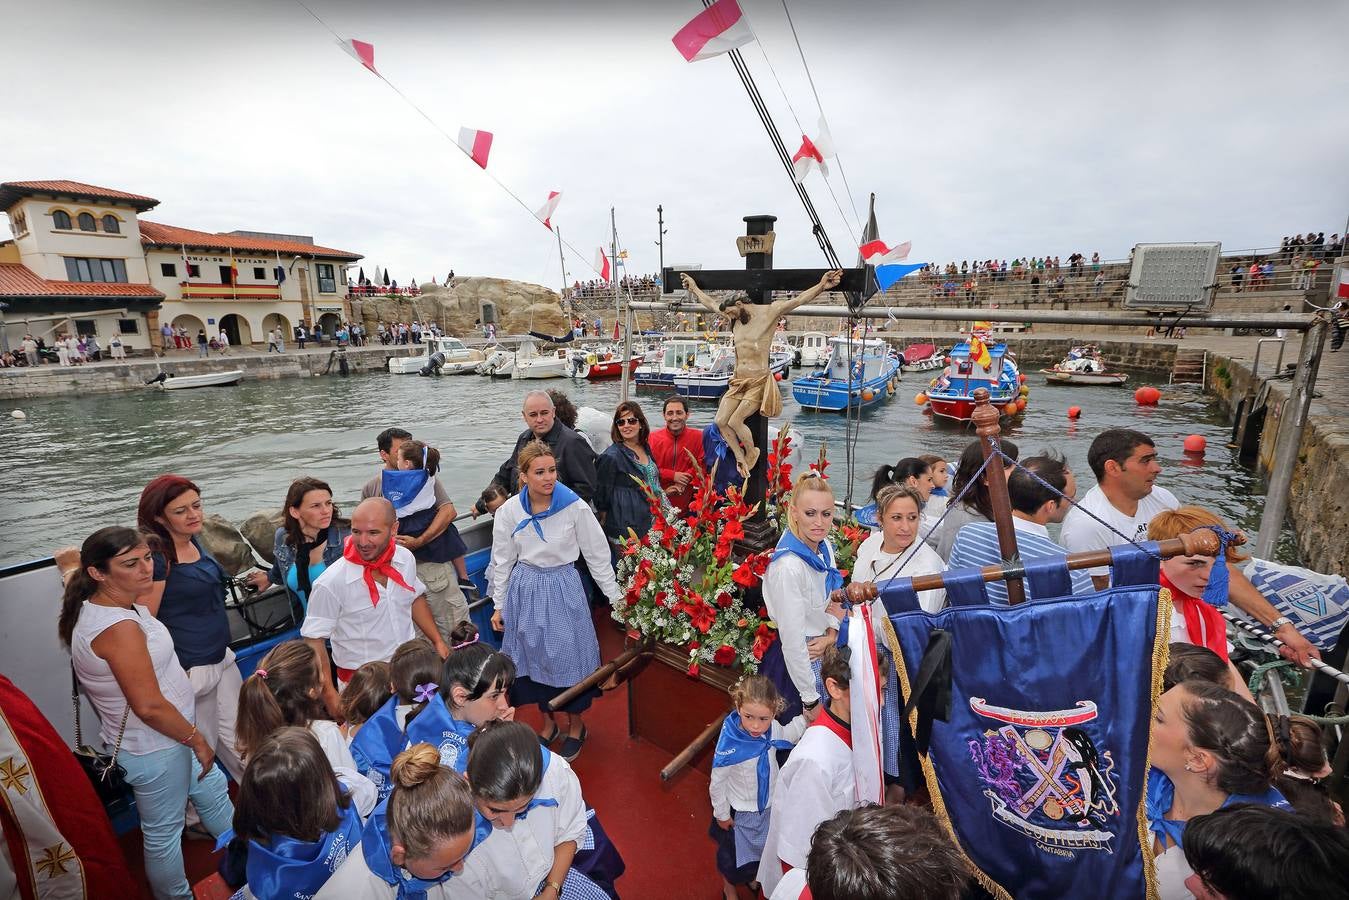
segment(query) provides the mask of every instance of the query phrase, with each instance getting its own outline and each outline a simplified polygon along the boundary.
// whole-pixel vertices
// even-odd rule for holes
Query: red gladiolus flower
[[[677,559],[682,559],[690,553],[691,549],[691,544],[686,542],[678,545],[675,551],[675,555]]]
[[[771,641],[775,635],[775,631],[766,623],[761,622],[756,631],[755,635],[756,641]]]
[[[758,611],[758,616],[762,619],[766,619],[769,614],[766,606],[761,606]],[[763,628],[768,626],[764,625]]]
[[[666,606],[666,603],[668,596],[667,592],[662,590],[657,592],[654,597],[654,602],[659,606]]]
[[[695,640],[696,641],[690,641],[688,645],[691,650],[696,650],[701,646],[700,642]]]
[[[723,644],[714,652],[714,663],[724,666],[729,666],[734,663],[736,655],[735,649],[728,645]]]
[[[690,677],[697,678],[700,672],[700,666],[695,662],[688,667],[687,673]]]
[[[747,589],[751,589],[757,586],[760,580],[755,574],[751,562],[747,560],[738,566],[734,571],[732,575],[733,581],[738,584]]]
[[[688,613],[691,623],[701,634],[706,634],[715,622],[716,615],[714,609],[705,603],[689,606]]]

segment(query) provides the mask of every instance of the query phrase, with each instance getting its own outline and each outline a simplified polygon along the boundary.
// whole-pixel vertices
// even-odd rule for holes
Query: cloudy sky
[[[786,0],[840,154],[828,186],[814,174],[806,184],[839,255],[848,261],[872,191],[884,240],[913,240],[915,261],[1099,252],[1118,259],[1139,241],[1220,240],[1226,249],[1268,246],[1290,232],[1342,230],[1349,210],[1349,69],[1344,65],[1349,6],[1342,0],[1310,4],[1139,0],[1133,3]],[[555,286],[560,282],[557,244],[548,232],[393,90],[342,52],[331,33],[294,0],[129,0],[119,3],[61,0],[7,8],[6,88],[0,115],[0,180],[72,179],[151,195],[163,201],[150,220],[212,231],[244,229],[312,234],[321,243],[359,252],[403,281],[456,273],[505,276]],[[338,34],[374,43],[377,67],[391,83],[451,135],[463,124],[495,132],[489,171],[533,209],[554,189],[564,193],[555,219],[568,243],[567,274],[585,279],[596,247],[608,241],[610,206],[634,273],[656,270],[657,204],[664,207],[666,263],[740,266],[733,242],[747,213],[778,215],[776,266],[818,266],[822,260],[799,203],[727,57],[687,65],[670,44],[672,34],[701,7],[697,0],[603,3],[305,0]],[[791,150],[820,116],[780,0],[740,0],[760,39],[744,57]]]

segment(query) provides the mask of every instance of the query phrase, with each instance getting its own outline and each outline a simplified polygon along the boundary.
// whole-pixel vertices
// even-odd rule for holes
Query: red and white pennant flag
[[[611,280],[611,268],[609,258],[604,248],[601,247],[597,249],[594,266],[595,270],[599,273],[601,279],[607,282]]]
[[[458,134],[457,144],[470,158],[482,168],[486,168],[493,137],[491,132],[477,130],[461,127]]]
[[[676,48],[688,62],[699,61],[728,52],[754,40],[754,34],[736,0],[718,0],[691,20],[675,34],[672,40]]]
[[[550,231],[552,230],[551,219],[560,201],[561,192],[557,191],[550,191],[546,203],[534,213]]]
[[[859,248],[864,264],[872,266],[881,266],[901,262],[907,258],[911,249],[911,240],[891,248],[878,239],[862,244]]]
[[[343,49],[373,74],[380,75],[374,65],[374,49],[372,44],[354,39],[338,42]]]
[[[847,631],[846,637],[840,636],[849,648],[851,730],[856,796],[859,804],[879,804],[883,801],[884,788],[880,707],[884,685],[880,678],[871,605],[864,602],[853,607],[844,626]]]
[[[800,184],[814,168],[818,167],[824,176],[828,177],[828,170],[825,160],[836,156],[831,136],[824,121],[821,117],[818,135],[814,140],[803,134],[801,147],[793,157],[794,180]]]

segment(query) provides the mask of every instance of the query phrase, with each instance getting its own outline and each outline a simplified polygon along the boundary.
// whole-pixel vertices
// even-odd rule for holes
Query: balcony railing
[[[348,296],[357,298],[382,296],[399,297],[412,297],[419,296],[421,292],[419,287],[415,285],[401,286],[397,287],[371,284],[372,285],[352,285],[348,287]]]
[[[260,300],[281,300],[280,285],[252,284],[238,284],[186,282],[181,283],[182,300],[205,299]]]

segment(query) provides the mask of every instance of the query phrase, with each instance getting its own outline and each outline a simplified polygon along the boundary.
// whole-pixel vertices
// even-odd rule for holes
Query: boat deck
[[[721,880],[715,865],[715,847],[706,834],[711,815],[707,774],[689,765],[666,784],[660,780],[659,770],[670,761],[670,754],[649,742],[628,736],[627,685],[599,697],[586,716],[589,737],[581,754],[573,764],[588,804],[596,809],[607,832],[623,855],[627,870],[615,886],[622,897],[673,900],[707,900],[720,895]],[[211,852],[212,841],[186,839],[184,853],[189,882],[197,886],[198,900],[225,900],[230,894],[214,874],[218,855]],[[604,607],[594,611],[603,660],[611,659],[623,651],[623,638]],[[139,829],[121,835],[121,846],[147,900],[151,897],[144,875]],[[536,726],[542,719],[537,707],[520,710],[518,718]],[[745,889],[740,896],[749,899],[752,895]]]

